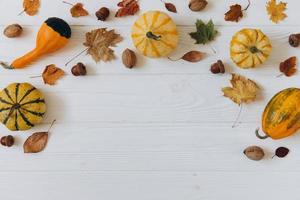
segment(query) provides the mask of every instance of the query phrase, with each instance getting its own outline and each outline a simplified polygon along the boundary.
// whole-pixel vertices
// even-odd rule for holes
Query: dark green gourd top
[[[52,17],[48,19],[45,22],[47,25],[57,32],[62,36],[69,39],[71,36],[71,29],[67,22],[66,22],[63,20],[59,18],[55,17]]]

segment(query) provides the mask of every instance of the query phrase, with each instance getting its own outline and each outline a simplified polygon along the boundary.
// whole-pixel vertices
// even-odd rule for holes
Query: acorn
[[[109,9],[105,7],[103,7],[99,9],[95,14],[98,19],[98,20],[105,21],[108,17],[110,13]]]
[[[19,37],[22,33],[23,32],[23,28],[18,24],[13,24],[11,25],[10,25],[5,28],[3,33],[6,37],[11,38]]]
[[[129,49],[127,49],[123,51],[122,58],[123,63],[126,67],[131,69],[132,68],[136,65],[137,59],[136,54],[134,53],[135,52]]]
[[[71,71],[74,76],[83,76],[87,74],[87,71],[85,65],[82,63],[80,62],[78,63],[74,66],[72,67]]]
[[[210,69],[213,74],[225,73],[225,67],[222,61],[220,60],[217,61],[217,62],[211,65],[211,69]]]
[[[10,147],[13,146],[14,142],[14,137],[10,135],[6,136],[4,136],[0,139],[0,143],[4,146]]]
[[[289,37],[289,44],[293,47],[298,47],[300,44],[300,34],[291,34]]]

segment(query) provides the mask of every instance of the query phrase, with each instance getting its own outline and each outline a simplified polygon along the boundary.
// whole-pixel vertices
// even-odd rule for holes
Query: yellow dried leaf
[[[270,17],[270,20],[275,23],[278,23],[286,18],[287,16],[284,12],[286,9],[287,3],[281,2],[280,2],[277,4],[276,0],[269,0],[266,7],[267,9],[267,11]]]
[[[115,58],[114,51],[109,47],[115,47],[117,43],[118,43],[123,40],[123,39],[120,34],[115,33],[114,29],[107,31],[106,28],[99,28],[101,29],[96,29],[91,31],[91,32],[86,33],[86,40],[84,43],[85,46],[88,47],[87,53],[91,55],[93,59],[97,62],[101,61],[101,60],[105,62],[113,60]]]
[[[24,0],[23,2],[23,6],[24,10],[28,15],[32,16],[36,14],[37,13],[40,6],[40,0]]]
[[[64,71],[61,69],[52,64],[53,65],[50,65],[46,66],[45,70],[43,72],[42,76],[45,84],[54,85],[58,79],[62,77],[64,75]]]
[[[72,17],[78,17],[85,16],[89,15],[88,11],[84,9],[83,5],[82,3],[78,3],[74,5],[70,10]]]
[[[260,89],[258,86],[255,82],[240,75],[234,74],[232,74],[232,78],[231,81],[232,87],[228,87],[222,88],[222,90],[224,94],[224,96],[230,98],[231,100],[239,105],[241,105],[243,103],[251,103],[249,102],[255,101],[257,94]]]

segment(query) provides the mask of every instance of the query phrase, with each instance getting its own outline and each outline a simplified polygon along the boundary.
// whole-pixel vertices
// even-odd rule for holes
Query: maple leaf
[[[197,20],[196,25],[196,27],[197,31],[195,32],[190,33],[190,36],[194,39],[196,40],[196,44],[205,44],[209,42],[210,41],[214,40],[218,32],[219,31],[215,30],[214,24],[212,20],[211,20],[206,24],[201,20]]]
[[[70,10],[70,14],[71,12],[72,17],[78,17],[85,16],[89,15],[88,11],[84,9],[83,5],[84,6],[82,3],[76,3],[75,6],[74,4]]]
[[[225,13],[225,18],[223,18],[227,21],[234,21],[238,22],[241,17],[242,19],[243,15],[242,9],[241,5],[237,4],[230,6],[230,10],[229,11]]]
[[[268,13],[270,17],[270,20],[275,23],[278,23],[286,18],[287,16],[284,12],[286,9],[287,3],[282,2],[276,3],[276,0],[269,0],[266,7]]]
[[[107,29],[105,28],[99,28],[101,29],[96,29],[91,31],[91,32],[86,33],[86,41],[84,42],[84,46],[88,47],[87,52],[87,53],[91,55],[93,59],[97,62],[101,61],[101,60],[105,62],[110,61],[115,58],[114,51],[109,47],[115,47],[117,43],[121,42],[123,39],[120,34],[116,34],[114,29],[107,31]]]
[[[28,15],[32,16],[36,14],[37,14],[38,11],[40,6],[40,0],[24,0],[23,2],[23,6],[24,10]]]
[[[232,87],[228,87],[222,88],[222,90],[224,94],[224,96],[230,98],[231,100],[239,105],[241,105],[243,103],[249,103],[255,100],[258,92],[260,89],[256,83],[255,82],[240,75],[234,74],[232,74],[232,78],[231,81]]]
[[[46,67],[42,74],[43,79],[45,84],[54,85],[58,79],[62,77],[64,75],[64,71],[61,69],[57,67],[53,64],[51,65],[46,66]]]
[[[297,58],[294,56],[292,57],[291,57],[283,62],[280,63],[280,71],[285,75],[289,77],[295,74],[297,70],[296,67]]]
[[[120,8],[115,15],[115,17],[123,17],[136,14],[139,10],[140,9],[138,3],[138,1],[136,0],[124,0],[120,2],[119,1],[118,5]]]

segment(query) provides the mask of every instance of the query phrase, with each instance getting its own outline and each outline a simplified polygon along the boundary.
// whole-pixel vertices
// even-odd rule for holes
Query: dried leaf
[[[175,5],[171,3],[163,3],[165,4],[165,8],[169,11],[175,13],[177,13],[177,9]]]
[[[115,17],[123,17],[136,14],[139,10],[140,9],[138,3],[138,1],[136,0],[124,0],[118,3],[119,8],[120,7],[116,14],[115,13]]]
[[[296,62],[297,60],[295,56],[291,57],[283,62],[280,63],[280,71],[285,75],[288,77],[289,77],[295,74],[297,70],[296,67]]]
[[[28,15],[32,16],[36,15],[39,9],[40,5],[40,0],[23,0],[23,6],[24,10]]]
[[[242,19],[243,15],[242,9],[241,5],[237,4],[230,6],[230,10],[229,11],[225,13],[225,20],[228,21],[234,21],[238,22],[241,17]]]
[[[109,47],[115,47],[117,43],[121,42],[123,39],[120,34],[115,33],[114,29],[107,31],[107,29],[105,28],[99,28],[101,29],[96,29],[91,31],[91,32],[86,33],[86,40],[84,44],[88,48],[87,53],[91,55],[93,59],[97,62],[101,61],[101,60],[105,62],[113,60],[115,58],[114,51]]]
[[[37,153],[43,151],[46,146],[48,139],[48,132],[37,132],[28,137],[23,146],[24,152],[25,153]]]
[[[271,21],[275,23],[278,23],[286,18],[287,16],[284,12],[286,9],[287,3],[281,2],[280,2],[277,4],[276,0],[269,0],[266,7],[268,13]]]
[[[61,69],[57,67],[53,64],[51,65],[46,66],[45,70],[43,72],[42,76],[45,84],[54,85],[58,79],[62,77],[64,75],[64,71]]]
[[[213,21],[211,20],[206,24],[201,20],[197,20],[196,25],[196,27],[197,31],[195,32],[190,33],[190,36],[194,39],[196,40],[196,44],[205,44],[213,40],[216,36],[218,32],[215,28]]]
[[[222,88],[222,90],[224,94],[224,96],[230,98],[231,100],[239,105],[241,105],[243,103],[249,103],[255,100],[258,92],[260,88],[259,88],[255,82],[240,75],[234,74],[232,74],[232,78],[231,81],[232,87],[228,87]]]
[[[202,60],[205,54],[205,53],[198,51],[192,51],[185,53],[180,59],[176,59],[176,60],[169,57],[169,59],[173,61],[177,61],[181,59],[186,61],[194,63],[198,62]]]
[[[275,152],[275,156],[280,157],[278,158],[283,158],[287,156],[288,155],[290,150],[288,148],[284,147],[281,147],[277,148]]]
[[[72,17],[80,17],[89,15],[88,11],[85,9],[84,8],[83,6],[85,6],[81,3],[76,3],[70,10]]]

